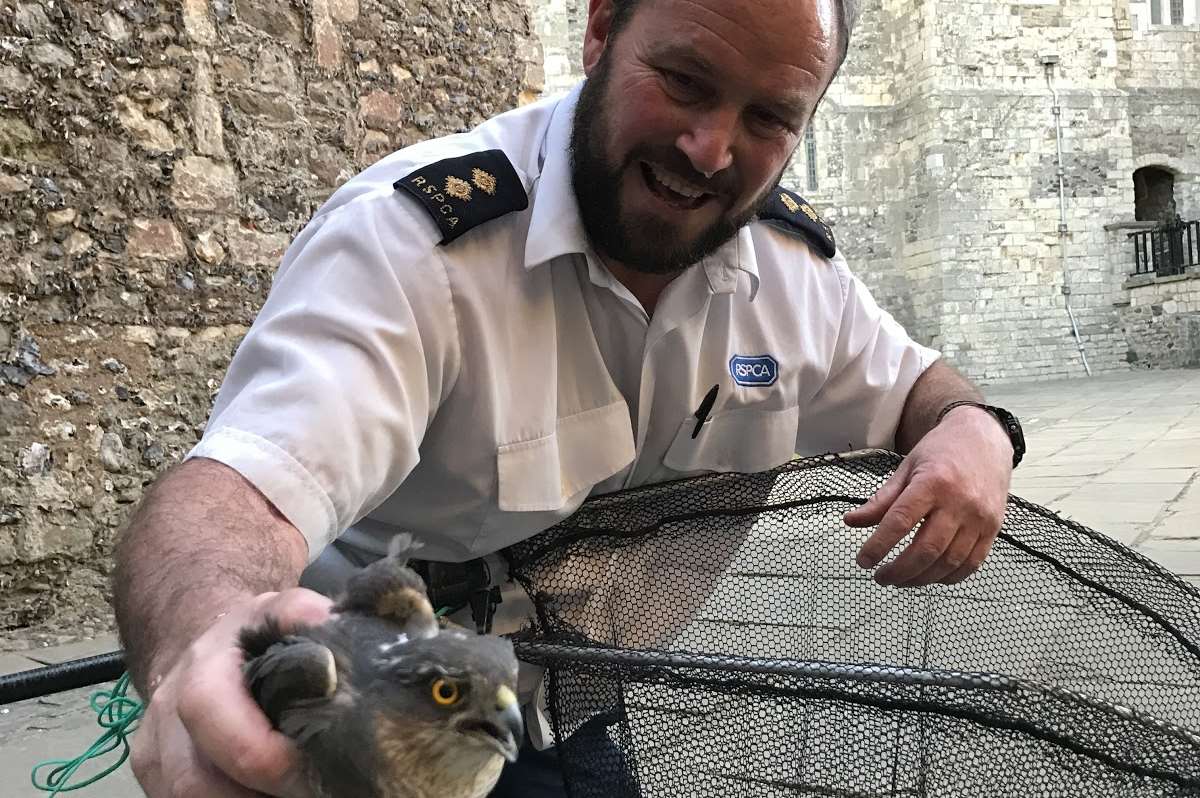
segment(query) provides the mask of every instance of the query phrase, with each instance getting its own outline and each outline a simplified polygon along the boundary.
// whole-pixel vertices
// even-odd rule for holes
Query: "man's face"
[[[586,232],[598,252],[639,272],[664,274],[684,269],[716,249],[752,218],[783,172],[804,128],[839,63],[837,11],[833,0],[758,0],[750,4],[718,0],[642,0],[625,27],[609,38],[603,14],[609,0],[593,0],[585,49],[585,69],[589,75],[576,110],[572,140],[573,182]]]

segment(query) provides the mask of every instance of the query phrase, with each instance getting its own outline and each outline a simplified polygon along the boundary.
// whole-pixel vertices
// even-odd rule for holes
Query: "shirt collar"
[[[560,100],[552,115],[541,149],[541,171],[531,192],[532,208],[526,243],[524,267],[530,269],[563,255],[578,253],[587,255],[591,250],[581,219],[571,180],[570,157],[570,139],[576,105],[583,83],[582,81]],[[759,278],[752,236],[748,226],[743,226],[736,236],[705,259],[700,265],[705,271],[713,293],[732,293],[736,290],[738,270],[750,276],[750,299],[754,298],[758,290]]]
[[[744,225],[732,239],[724,244],[701,262],[708,278],[711,289],[716,294],[735,293],[737,285],[739,272],[745,272],[750,278],[750,300],[754,301],[759,285],[759,276],[753,240],[749,225]]]
[[[543,143],[541,155],[541,171],[531,193],[532,208],[525,249],[525,268],[530,269],[561,255],[587,252],[589,248],[571,181],[570,164],[570,137],[574,112],[582,82],[559,101],[554,111]]]

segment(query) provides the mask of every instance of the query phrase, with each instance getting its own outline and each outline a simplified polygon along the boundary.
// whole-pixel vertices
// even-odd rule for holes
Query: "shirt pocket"
[[[531,512],[560,510],[599,483],[612,476],[634,460],[635,450],[628,408],[624,400],[559,419],[554,433],[532,440],[500,445],[497,450],[498,510],[505,512]]]
[[[799,419],[799,405],[779,410],[741,408],[724,411],[709,418],[694,438],[696,419],[688,418],[681,425],[662,461],[666,467],[685,474],[708,471],[719,472],[759,472],[781,465],[794,457]]]

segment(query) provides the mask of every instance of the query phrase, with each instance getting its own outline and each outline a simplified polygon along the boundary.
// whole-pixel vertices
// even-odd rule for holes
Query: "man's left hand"
[[[1013,447],[1001,426],[989,412],[969,405],[952,409],[942,421],[921,438],[892,477],[867,503],[843,516],[847,525],[859,528],[879,524],[856,558],[861,568],[873,568],[920,523],[910,543],[900,555],[875,573],[876,583],[909,588],[938,583],[953,584],[964,580],[979,568],[990,551],[1003,521],[1012,472]]]

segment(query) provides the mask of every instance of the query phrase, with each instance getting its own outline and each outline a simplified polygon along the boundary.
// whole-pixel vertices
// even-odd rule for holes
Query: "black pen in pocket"
[[[698,436],[714,405],[719,391],[719,384],[715,384],[707,393],[694,415],[697,420],[691,436],[693,440]]]

